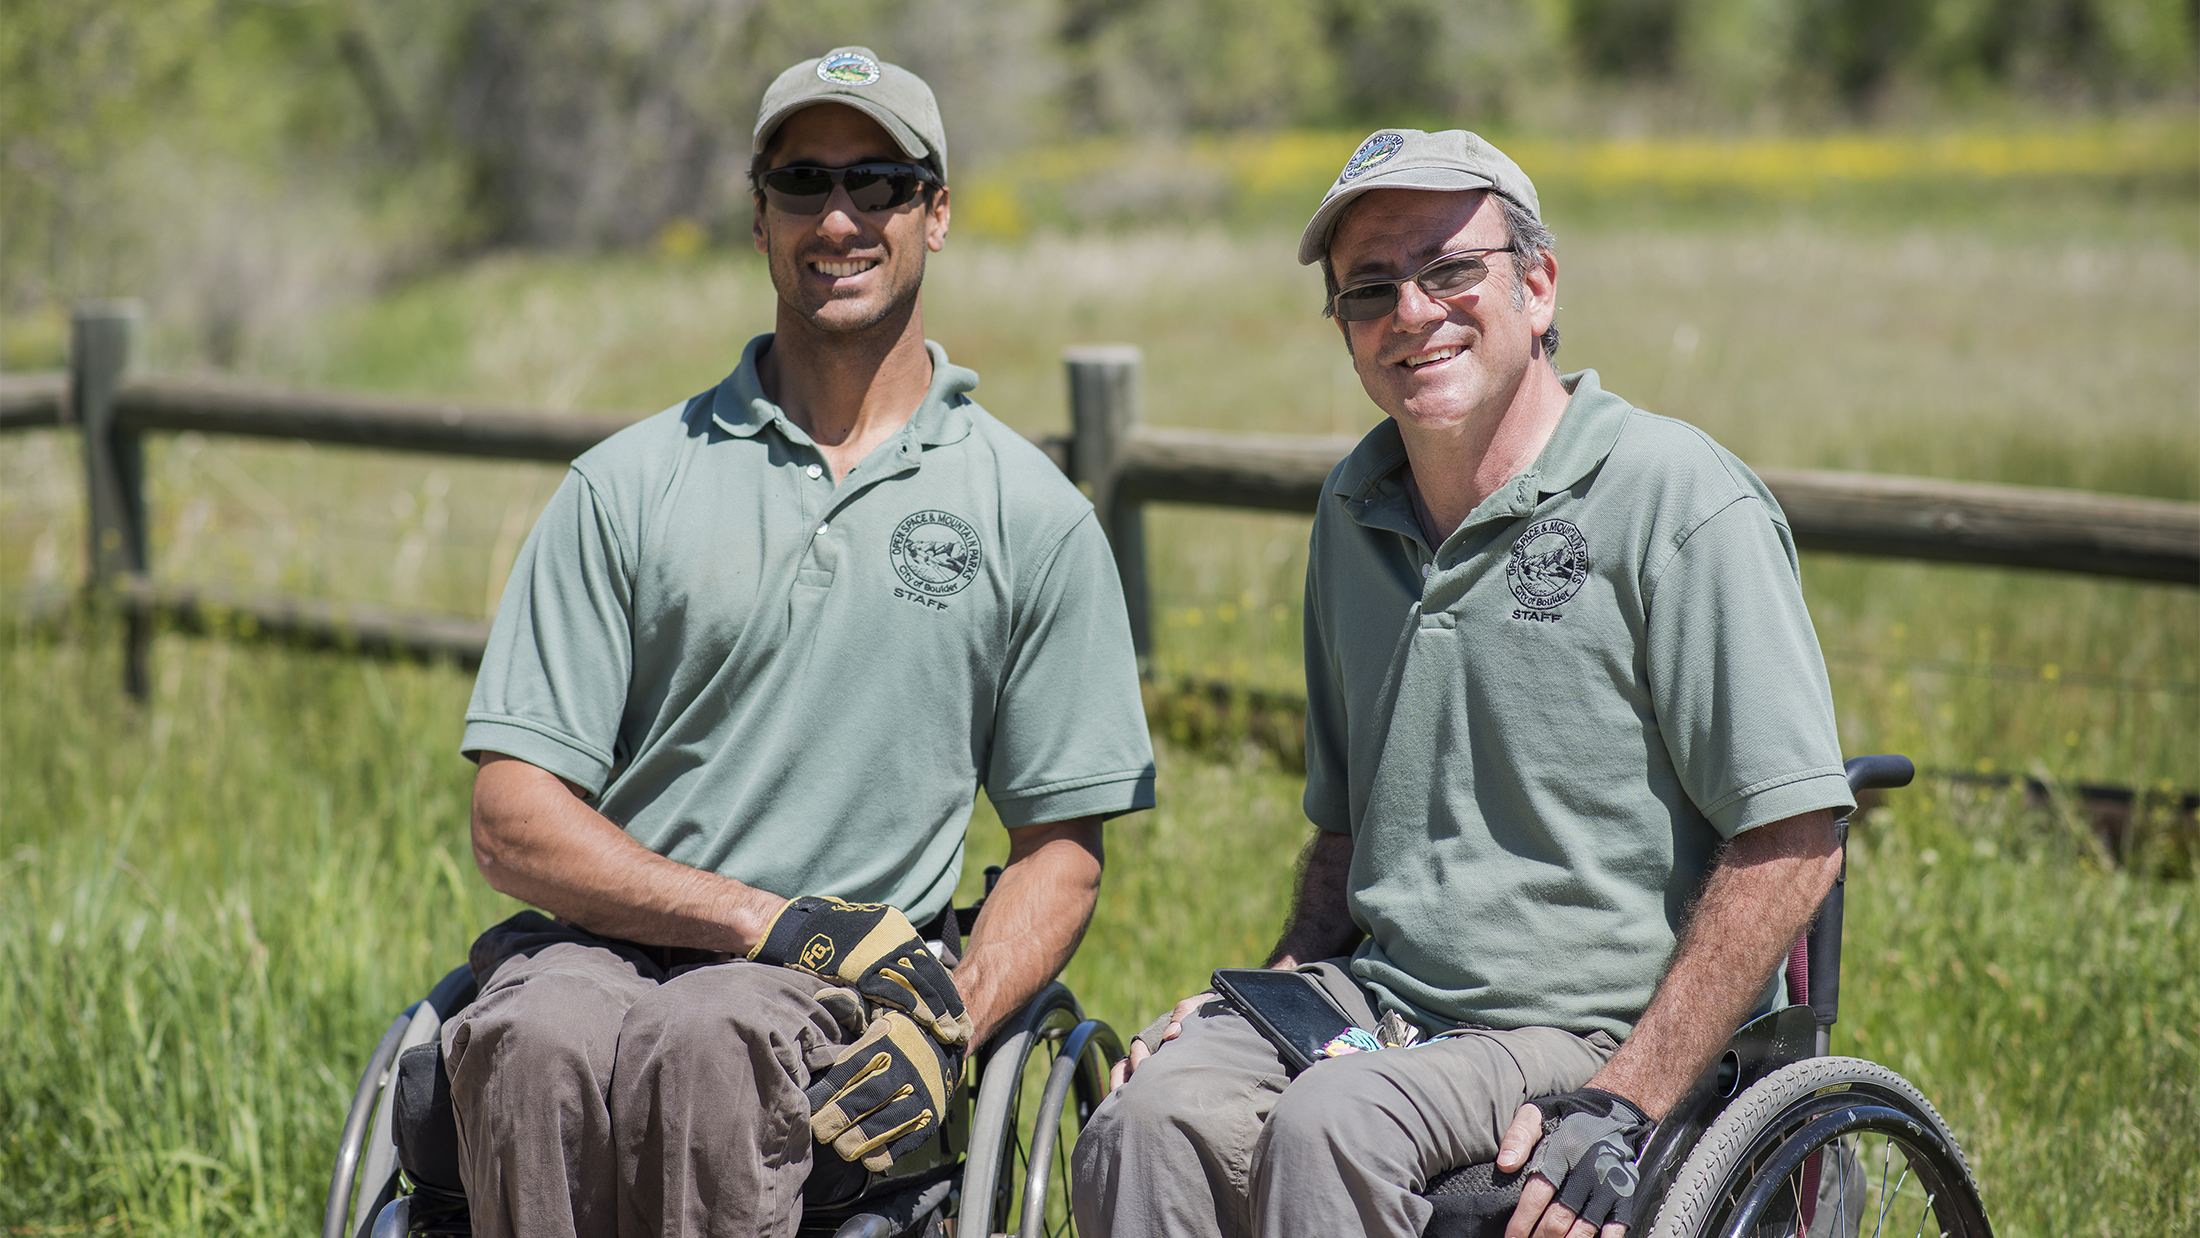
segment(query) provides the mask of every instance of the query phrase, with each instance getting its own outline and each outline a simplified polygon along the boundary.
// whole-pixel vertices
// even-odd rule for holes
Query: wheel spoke
[[[1814,1154],[1820,1165],[1817,1192],[1812,1193],[1808,1170],[1799,1166],[1778,1184],[1771,1207],[1760,1213],[1751,1232],[1761,1238],[1859,1238],[1858,1219],[1873,1220],[1873,1238],[1900,1230],[1914,1210],[1918,1218],[1914,1238],[1947,1232],[1938,1222],[1943,1201],[1913,1171],[1920,1153],[1905,1140],[1877,1131],[1866,1131],[1857,1136],[1841,1136]],[[1722,1212],[1729,1212],[1743,1203],[1749,1174],[1723,1192]],[[1871,1142],[1878,1142],[1880,1166],[1871,1166]]]
[[[1835,1169],[1840,1175],[1840,1188],[1836,1194],[1831,1234],[1846,1237],[1855,1231],[1848,1226],[1849,1183],[1848,1178],[1848,1168],[1853,1157],[1861,1171],[1861,1158],[1855,1158],[1851,1145],[1855,1142],[1845,1136],[1836,1141]]]
[[[1893,1140],[1882,1140],[1882,1162],[1880,1176],[1880,1206],[1874,1232],[1874,1238],[1884,1233],[1887,1211],[1892,1197],[1886,1189],[1886,1179],[1892,1156]],[[1903,1171],[1907,1174],[1907,1163]]]

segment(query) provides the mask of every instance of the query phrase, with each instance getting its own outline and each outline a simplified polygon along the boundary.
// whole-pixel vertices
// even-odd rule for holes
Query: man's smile
[[[809,265],[819,273],[829,278],[846,278],[861,274],[879,265],[880,260],[875,258],[823,259],[811,259]]]
[[[1411,370],[1416,370],[1451,359],[1459,354],[1463,349],[1457,344],[1429,349],[1409,356],[1397,363]]]

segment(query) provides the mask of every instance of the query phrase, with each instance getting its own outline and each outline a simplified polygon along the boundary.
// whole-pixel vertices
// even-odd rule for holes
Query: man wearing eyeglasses
[[[1634,1161],[1649,1133],[1747,1017],[1770,1004],[1773,967],[1821,902],[1838,869],[1834,814],[1850,807],[1822,660],[1800,590],[1794,544],[1778,505],[1750,470],[1695,428],[1632,408],[1587,370],[1561,377],[1555,365],[1558,261],[1531,182],[1514,162],[1471,133],[1382,130],[1358,147],[1304,231],[1298,259],[1323,268],[1327,302],[1366,391],[1387,416],[1327,478],[1312,533],[1304,619],[1309,702],[1306,812],[1318,830],[1304,855],[1294,913],[1267,965],[1306,971],[1363,1027],[1379,1033],[1288,1077],[1276,1048],[1224,1002],[1191,998],[1133,1042],[1126,1083],[1097,1110],[1077,1149],[1076,1211],[1084,1232],[1107,1235],[1421,1235],[1436,1209],[1418,1193],[1441,1171],[1489,1162],[1518,1195],[1484,1211],[1508,1238],[1619,1238],[1633,1222]]]
[[[483,934],[471,957],[482,995],[442,1029],[473,1231],[481,1235],[790,1234],[805,1207],[836,1201],[937,1136],[966,1053],[1049,982],[1072,953],[1095,905],[1103,818],[1152,806],[1153,770],[1120,586],[1091,507],[1042,454],[969,398],[978,378],[924,338],[919,294],[927,255],[943,248],[950,220],[944,135],[931,91],[914,75],[853,46],[789,68],[767,91],[753,138],[754,239],[778,293],[775,332],[750,340],[735,371],[718,386],[614,436],[577,460],[514,565],[470,706],[462,748],[479,759],[472,822],[475,858],[491,886],[536,906]],[[961,872],[965,826],[981,784],[1010,832],[1009,860],[963,951],[949,906]]]

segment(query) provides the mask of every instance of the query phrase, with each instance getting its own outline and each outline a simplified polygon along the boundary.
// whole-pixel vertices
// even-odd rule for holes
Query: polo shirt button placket
[[[808,478],[815,480],[821,478],[823,470],[820,465],[813,463],[806,467],[805,472]]]

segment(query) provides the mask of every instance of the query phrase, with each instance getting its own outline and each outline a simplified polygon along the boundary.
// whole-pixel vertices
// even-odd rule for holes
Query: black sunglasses
[[[1456,295],[1475,287],[1488,275],[1488,267],[1480,255],[1507,252],[1510,247],[1488,247],[1445,253],[1413,274],[1397,278],[1364,281],[1342,289],[1332,299],[1324,314],[1346,322],[1374,320],[1389,315],[1397,306],[1401,285],[1410,280],[1432,298]]]
[[[865,213],[893,209],[909,203],[924,185],[939,185],[939,178],[925,167],[902,162],[870,162],[837,169],[803,165],[775,168],[761,174],[760,183],[769,204],[785,212],[800,215],[821,214],[834,186],[844,185],[854,206]]]

